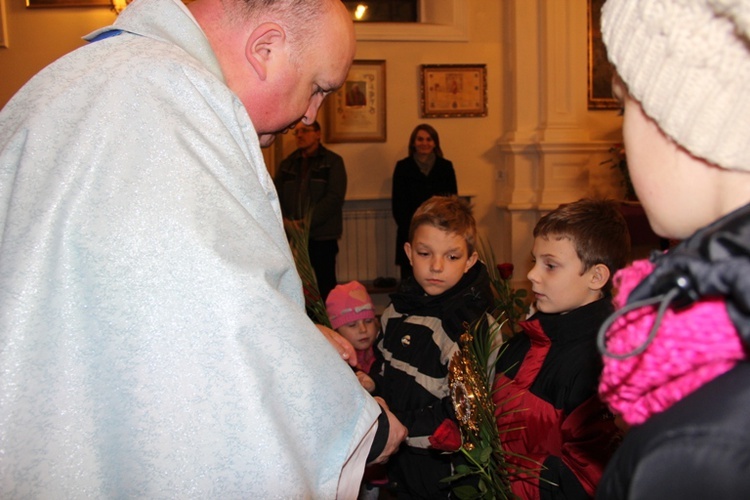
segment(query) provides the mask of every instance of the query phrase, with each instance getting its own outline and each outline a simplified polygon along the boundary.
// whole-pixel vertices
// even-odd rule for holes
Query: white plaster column
[[[503,98],[505,135],[497,142],[502,158],[496,174],[496,205],[510,220],[510,259],[516,269],[513,280],[515,286],[528,287],[525,277],[531,265],[529,256],[533,243],[533,228],[540,216],[561,204],[592,195],[608,195],[606,184],[612,174],[599,164],[607,158],[611,143],[600,139],[608,133],[599,129],[600,124],[587,108],[587,0],[506,0],[503,10],[505,92]],[[592,172],[596,174],[598,184],[592,188]]]

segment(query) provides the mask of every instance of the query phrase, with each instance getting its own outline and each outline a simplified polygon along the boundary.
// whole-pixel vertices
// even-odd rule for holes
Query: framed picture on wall
[[[325,107],[326,115],[325,137],[327,142],[333,143],[342,142],[386,142],[386,99],[385,84],[386,72],[384,60],[355,60],[342,87],[327,98]]]
[[[421,65],[420,76],[420,89],[421,117],[425,118],[446,117],[482,117],[487,116],[487,98],[486,65],[482,64],[463,64],[449,65]]]
[[[604,0],[588,0],[588,109],[619,109],[620,105],[612,94],[612,78],[614,74],[614,68],[608,60],[600,29],[600,13]]]
[[[7,28],[5,19],[6,19],[5,9],[5,5],[4,0],[0,0],[0,47],[8,48]]]

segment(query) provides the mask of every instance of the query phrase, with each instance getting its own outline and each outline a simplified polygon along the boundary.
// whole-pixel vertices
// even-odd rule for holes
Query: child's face
[[[377,320],[373,318],[361,319],[345,325],[339,326],[337,331],[349,341],[356,350],[365,350],[372,346],[378,333],[378,325]]]
[[[713,167],[694,157],[665,135],[656,123],[645,114],[640,104],[632,98],[618,77],[613,82],[613,92],[624,107],[623,138],[627,154],[628,169],[636,192],[654,232],[664,237],[683,239],[735,207],[745,203],[748,195],[743,195],[741,203],[734,205],[725,182],[724,169]],[[730,208],[724,208],[727,204],[731,204]]]
[[[433,296],[446,292],[458,283],[463,275],[473,266],[479,256],[475,252],[469,256],[467,242],[462,236],[444,231],[428,224],[424,224],[416,228],[412,242],[405,243],[405,251],[412,265],[414,277],[427,294]]]
[[[600,287],[593,286],[595,268],[588,270],[582,274],[583,264],[577,254],[572,241],[568,238],[555,235],[535,237],[532,253],[534,264],[527,276],[532,285],[532,292],[535,297],[537,310],[546,313],[565,313],[595,301],[601,297]]]

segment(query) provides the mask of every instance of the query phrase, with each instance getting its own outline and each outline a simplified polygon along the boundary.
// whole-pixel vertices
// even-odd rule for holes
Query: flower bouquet
[[[514,334],[517,322],[526,314],[527,308],[524,302],[526,290],[513,290],[509,282],[513,269],[512,264],[496,265],[494,255],[487,245],[481,244],[480,254],[488,269],[495,299],[495,311],[490,321],[478,321],[467,327],[460,339],[460,351],[455,354],[449,366],[449,386],[458,425],[447,420],[429,440],[436,447],[433,437],[446,444],[446,449],[460,450],[466,462],[456,466],[454,475],[445,480],[456,483],[452,492],[460,499],[505,499],[516,498],[511,489],[510,482],[511,476],[521,473],[528,475],[538,474],[538,470],[523,469],[510,463],[508,459],[515,455],[503,449],[501,435],[496,424],[496,415],[503,412],[502,405],[498,409],[492,399],[492,388],[495,377],[495,363],[501,352],[503,332]]]
[[[496,258],[490,246],[480,240],[479,251],[481,260],[486,264],[494,296],[495,308],[493,315],[497,318],[504,318],[501,329],[505,337],[509,337],[516,333],[518,322],[524,318],[528,311],[528,307],[526,303],[527,291],[523,289],[514,289],[511,285],[511,279],[514,269],[513,263],[496,264]]]
[[[511,490],[509,478],[510,468],[506,462],[507,455],[502,446],[495,420],[495,406],[491,398],[493,371],[487,364],[493,365],[498,350],[494,343],[497,327],[488,332],[477,325],[473,329],[469,329],[461,336],[461,350],[454,355],[449,367],[449,380],[450,392],[458,422],[460,450],[467,462],[456,466],[454,475],[446,480],[453,482],[468,478],[471,482],[462,481],[452,489],[458,499],[504,499],[515,498]]]

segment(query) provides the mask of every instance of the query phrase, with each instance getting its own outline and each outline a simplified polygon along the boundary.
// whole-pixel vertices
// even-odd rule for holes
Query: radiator
[[[396,277],[400,275],[399,268],[395,264],[396,226],[391,214],[390,208],[348,209],[345,205],[343,213],[343,233],[339,245],[339,253],[337,259],[337,279],[340,284],[355,280],[362,282],[372,281],[380,277]]]

